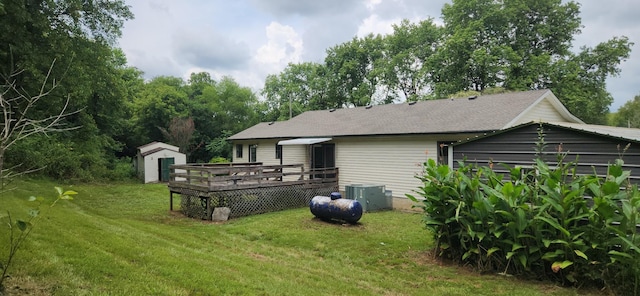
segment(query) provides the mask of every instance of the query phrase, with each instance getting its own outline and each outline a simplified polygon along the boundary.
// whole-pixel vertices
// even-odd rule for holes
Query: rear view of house
[[[330,110],[308,111],[286,121],[260,123],[230,137],[233,144],[233,162],[260,162],[266,165],[279,164],[304,164],[305,169],[339,167],[339,188],[343,193],[346,186],[353,184],[382,184],[392,193],[394,208],[411,207],[410,202],[405,198],[405,194],[411,194],[421,183],[415,176],[421,173],[423,163],[430,158],[445,161],[449,159],[447,146],[452,143],[533,121],[545,121],[579,123],[584,123],[571,114],[549,90],[532,91],[453,99],[447,99]]]

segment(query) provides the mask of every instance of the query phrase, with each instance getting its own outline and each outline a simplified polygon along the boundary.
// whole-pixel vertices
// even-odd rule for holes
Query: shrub
[[[211,163],[227,163],[230,161],[226,158],[222,157],[218,156],[219,157],[214,157],[208,162]]]
[[[611,164],[606,177],[575,175],[575,163],[564,161],[564,156],[559,154],[557,164],[551,167],[541,160],[537,159],[532,170],[526,171],[518,167],[510,168],[507,175],[496,174],[491,167],[482,167],[461,163],[459,170],[454,170],[445,165],[437,165],[433,159],[425,163],[424,174],[419,177],[424,184],[416,191],[423,199],[408,195],[414,202],[418,202],[425,213],[424,223],[434,234],[436,254],[466,264],[470,264],[483,271],[494,271],[506,274],[534,276],[538,278],[550,278],[559,282],[579,286],[590,283],[606,286],[615,291],[637,295],[640,278],[640,239],[636,226],[640,221],[640,193],[637,186],[628,184],[629,173],[622,170],[622,161]]]

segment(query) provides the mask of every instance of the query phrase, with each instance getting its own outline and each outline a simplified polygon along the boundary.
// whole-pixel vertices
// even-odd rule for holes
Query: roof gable
[[[174,151],[179,152],[179,147],[164,143],[160,142],[152,142],[147,144],[137,147],[139,153],[143,154],[147,153],[147,155],[149,151],[156,150],[159,148],[162,148],[159,150],[170,150]]]
[[[584,122],[570,113],[554,94],[549,90],[546,91],[548,92],[541,96],[532,104],[502,128],[507,128],[532,121],[539,121],[541,122],[558,121],[559,118],[569,122],[581,123],[582,125]],[[543,110],[547,113],[554,113],[545,115],[535,111],[543,111],[540,109],[551,109],[549,110]]]
[[[422,134],[463,133],[485,132],[503,129],[515,124],[519,118],[534,106],[549,96],[551,101],[557,100],[549,90],[532,91],[508,93],[481,96],[469,98],[431,100],[412,103],[391,104],[332,110],[307,111],[287,121],[258,124],[228,138],[232,140],[279,138],[310,137],[328,137],[378,135]],[[567,112],[567,121],[582,122]],[[556,111],[562,113],[567,108]]]

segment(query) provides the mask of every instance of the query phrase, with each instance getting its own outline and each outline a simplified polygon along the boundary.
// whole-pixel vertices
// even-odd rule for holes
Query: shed
[[[135,165],[138,176],[140,178],[146,183],[155,182],[165,182],[169,181],[170,166],[174,164],[186,164],[186,154],[179,152],[179,147],[160,142],[152,142],[148,144],[137,147],[137,155]]]
[[[593,174],[594,170],[600,176],[606,176],[608,165],[621,158],[624,162],[623,170],[631,171],[631,182],[640,184],[640,129],[562,122],[530,122],[521,125],[487,134],[483,136],[453,144],[449,148],[449,164],[454,168],[458,167],[458,161],[462,160],[482,166],[487,166],[490,162],[496,164],[505,164],[511,167],[519,166],[525,168],[533,166],[536,155],[536,144],[539,140],[539,133],[543,136],[545,148],[540,155],[551,167],[557,163],[557,156],[558,152],[566,153],[565,162],[576,161],[576,174]],[[500,166],[494,164],[493,169],[498,172],[504,169]]]

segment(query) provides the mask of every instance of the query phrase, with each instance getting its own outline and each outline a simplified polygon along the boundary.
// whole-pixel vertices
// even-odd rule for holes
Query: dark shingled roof
[[[473,99],[467,98],[431,100],[417,102],[413,104],[405,103],[397,104],[377,105],[370,107],[362,107],[331,110],[307,111],[289,120],[269,123],[260,123],[230,137],[230,140],[280,138],[353,136],[372,135],[428,134],[439,133],[457,133],[493,131],[509,127],[518,117],[545,97],[550,96],[555,98],[549,90],[529,91],[479,96]]]
[[[590,124],[563,122],[527,122],[515,126],[485,134],[485,135],[471,139],[461,140],[453,144],[456,146],[501,134],[507,133],[514,130],[533,125],[539,125],[555,127],[580,132],[626,141],[640,143],[640,129],[636,128],[630,128],[609,126]]]
[[[584,124],[561,122],[549,122],[548,125],[553,125],[568,128],[574,130],[584,131],[589,133],[607,136],[610,137],[627,140],[631,140],[636,142],[640,142],[640,129],[636,128],[615,127],[611,126],[598,125],[588,124]]]

